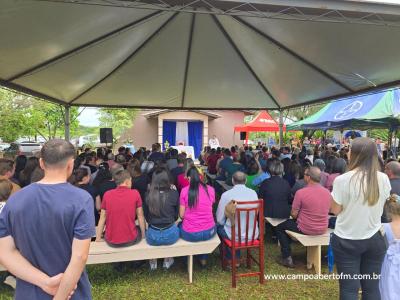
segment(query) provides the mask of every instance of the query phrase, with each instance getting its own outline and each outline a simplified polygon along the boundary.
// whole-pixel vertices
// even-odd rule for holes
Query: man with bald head
[[[222,239],[232,239],[231,234],[231,223],[229,219],[225,216],[225,208],[233,199],[239,206],[241,201],[251,201],[258,200],[258,196],[256,192],[250,188],[246,187],[246,174],[242,172],[238,171],[232,175],[232,180],[233,188],[223,193],[219,202],[218,208],[216,213],[217,225],[217,231],[219,235]],[[241,213],[241,233],[241,240],[245,240],[246,236],[246,215]],[[249,229],[248,236],[252,237],[253,231],[254,219],[255,217],[253,212],[249,216]],[[236,239],[238,242],[238,224],[236,224]],[[258,238],[258,229],[256,226],[255,233],[255,238]],[[231,254],[227,252],[227,258],[230,259]],[[239,250],[236,254],[238,258],[240,255]]]
[[[310,167],[305,170],[304,179],[307,185],[302,189],[298,190],[293,201],[291,212],[292,219],[287,220],[276,227],[276,234],[281,246],[282,262],[283,266],[294,267],[293,261],[291,256],[290,237],[286,234],[285,230],[289,230],[295,232],[307,235],[319,235],[325,233],[328,227],[329,213],[330,205],[332,198],[330,192],[325,188],[320,185],[321,175],[321,170],[317,167]]]
[[[400,163],[396,161],[390,161],[385,167],[385,172],[388,176],[390,180],[391,188],[391,194],[395,194],[400,195]]]

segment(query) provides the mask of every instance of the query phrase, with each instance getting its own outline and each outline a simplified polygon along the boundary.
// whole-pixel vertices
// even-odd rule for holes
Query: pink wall
[[[209,139],[215,134],[220,142],[221,146],[228,147],[235,145],[240,145],[244,143],[240,141],[240,137],[239,133],[234,133],[234,126],[242,124],[244,121],[245,113],[242,111],[216,111],[214,112],[222,116],[221,118],[213,119],[209,119]]]
[[[157,142],[158,138],[158,118],[153,118],[147,119],[142,115],[146,112],[140,111],[137,115],[133,123],[133,126],[129,129],[122,135],[121,142],[122,142],[128,138],[132,140],[136,148],[143,146],[150,148],[152,144]]]

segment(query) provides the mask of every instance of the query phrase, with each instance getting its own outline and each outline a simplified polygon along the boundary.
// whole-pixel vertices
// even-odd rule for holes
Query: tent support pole
[[[387,153],[387,157],[385,158],[390,158],[394,157],[394,154],[392,150],[394,149],[392,149],[392,145],[393,129],[391,128],[389,129],[388,140],[389,138],[388,142]]]
[[[397,157],[397,149],[398,141],[397,136],[398,132],[396,127],[396,130],[394,132],[394,145],[392,145],[394,158],[397,159],[398,155]]]
[[[65,110],[64,119],[65,137],[66,142],[67,141],[70,141],[70,107],[71,107],[70,105],[66,105],[65,107],[64,105]]]
[[[283,146],[283,114],[281,108],[279,111],[279,147],[282,148]]]
[[[342,147],[344,138],[343,135],[344,130],[342,128],[340,131],[340,150]]]

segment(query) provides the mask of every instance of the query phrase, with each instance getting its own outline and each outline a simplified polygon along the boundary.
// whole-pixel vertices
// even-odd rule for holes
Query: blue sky
[[[99,122],[97,112],[98,112],[98,108],[85,108],[78,118],[78,121],[79,119],[81,125],[86,126],[91,126],[96,127],[94,126],[99,126]]]

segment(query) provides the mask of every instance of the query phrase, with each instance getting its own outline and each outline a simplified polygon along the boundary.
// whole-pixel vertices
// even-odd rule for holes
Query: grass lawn
[[[129,269],[121,273],[114,270],[111,264],[91,266],[87,268],[93,287],[92,291],[94,299],[188,299],[326,299],[338,299],[338,282],[334,280],[312,280],[306,281],[298,280],[282,281],[274,280],[266,281],[263,286],[258,283],[258,278],[254,277],[239,279],[236,290],[231,288],[231,281],[230,272],[223,272],[221,268],[218,249],[210,257],[208,266],[202,270],[197,263],[194,265],[193,284],[188,284],[187,272],[183,259],[178,258],[170,270],[166,271],[159,267],[163,260],[158,261],[159,269],[151,273],[147,262],[137,269]],[[293,245],[293,256],[296,266],[293,271],[280,266],[276,261],[281,256],[277,245],[267,239],[265,258],[265,273],[269,274],[314,273],[306,269],[306,256],[305,249],[296,244]],[[0,284],[0,299],[12,299],[13,291],[4,284]],[[324,257],[322,273],[328,274],[326,260]]]

